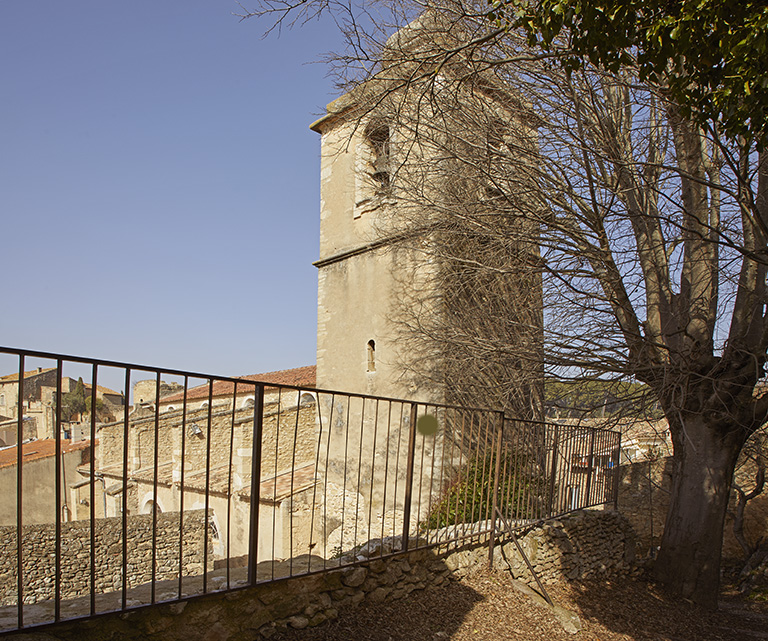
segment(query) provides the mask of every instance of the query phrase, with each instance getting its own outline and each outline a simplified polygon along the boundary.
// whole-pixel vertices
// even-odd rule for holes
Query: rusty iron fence
[[[286,383],[286,375],[235,378],[0,347],[0,402],[0,478],[6,493],[0,504],[0,632],[139,607],[355,564],[359,558],[383,557],[426,546],[457,546],[470,539],[488,539],[493,550],[497,510],[509,524],[520,528],[577,509],[616,502],[620,436],[612,431],[509,420],[498,411],[342,393]]]

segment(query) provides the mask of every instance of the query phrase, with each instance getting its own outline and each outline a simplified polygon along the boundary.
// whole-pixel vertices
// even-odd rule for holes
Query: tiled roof
[[[317,481],[314,463],[307,463],[272,477],[262,478],[260,484],[260,501],[276,503],[313,486]],[[231,485],[232,481],[227,463],[212,467],[207,473],[205,469],[185,470],[184,488],[204,493],[207,487],[210,492],[226,495],[232,490]],[[170,487],[174,482],[173,474],[174,470],[172,461],[159,462],[157,469],[157,481],[159,485]],[[147,467],[129,473],[129,480],[153,484],[155,476],[155,467]],[[118,463],[102,467],[98,471],[107,477],[118,481],[122,481],[122,465]],[[249,499],[251,475],[246,473],[242,479],[244,487],[235,493],[238,497]],[[89,467],[85,465],[78,468],[88,475]],[[209,477],[207,486],[205,480]]]
[[[241,380],[271,384],[301,387],[314,387],[316,383],[316,365],[239,377]],[[234,391],[234,384],[229,381],[214,381],[212,393],[214,397],[232,395]],[[188,389],[187,394],[187,400],[198,400],[207,398],[209,394],[209,387],[208,383]],[[161,404],[165,404],[184,401],[184,393],[180,392],[160,399]],[[252,392],[253,386],[238,386],[238,393],[244,393]]]
[[[24,379],[29,378],[33,376],[49,372],[57,368],[44,368],[40,370],[37,369],[24,372]],[[0,377],[0,383],[3,383],[17,381],[19,377],[18,372],[10,374]]]
[[[23,464],[30,461],[51,457],[55,456],[56,448],[56,443],[55,439],[41,439],[22,444]],[[17,448],[14,446],[0,451],[0,468],[11,466],[16,464],[17,460]],[[61,447],[62,453],[67,453],[84,449],[90,446],[90,440],[73,442],[66,440],[61,440]]]
[[[103,394],[106,394],[119,396],[123,395],[121,393],[106,387],[97,384],[97,391]],[[84,387],[86,391],[91,391],[91,385],[87,383],[84,383]]]

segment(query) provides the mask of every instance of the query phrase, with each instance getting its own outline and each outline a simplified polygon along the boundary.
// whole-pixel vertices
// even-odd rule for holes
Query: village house
[[[77,507],[71,503],[67,488],[81,481],[82,477],[78,472],[78,467],[90,460],[91,444],[88,440],[75,441],[65,440],[60,441],[61,455],[60,463],[63,488],[58,506],[56,502],[55,486],[56,472],[56,439],[41,439],[24,442],[21,447],[22,461],[22,487],[23,525],[31,525],[55,522],[57,510],[62,521],[73,520]],[[0,525],[15,525],[17,517],[17,493],[13,490],[17,487],[18,469],[18,450],[16,445],[0,449],[0,485],[4,490],[0,495]]]
[[[94,509],[97,517],[122,515],[123,508],[130,514],[202,509],[207,506],[212,510],[211,530],[216,558],[231,558],[244,555],[248,549],[255,388],[244,381],[307,386],[314,386],[314,366],[241,377],[244,383],[238,386],[228,381],[214,381],[210,390],[207,384],[187,389],[186,399],[183,391],[161,396],[156,415],[151,385],[156,381],[140,381],[134,389],[134,407],[129,416],[127,474],[123,474],[123,455],[126,435],[123,420],[100,426],[94,478],[98,479]],[[308,550],[311,534],[296,527],[302,516],[296,514],[302,494],[315,487],[316,443],[316,395],[310,391],[294,391],[267,386],[265,390],[264,419],[262,438],[262,473],[260,487],[260,518],[268,535],[260,539],[260,557],[265,559],[290,557],[290,548]],[[79,467],[80,479],[70,485],[73,519],[90,518],[91,467],[87,462]]]
[[[0,447],[16,444],[19,412],[21,411],[23,428],[22,441],[30,439],[54,439],[55,433],[57,404],[56,397],[58,382],[58,370],[54,368],[44,368],[40,367],[23,373],[23,399],[19,400],[19,374],[15,373],[0,377]],[[113,415],[122,409],[125,401],[122,394],[106,387],[97,384],[96,393],[97,400],[102,403],[106,415]],[[83,438],[86,428],[77,421],[62,420],[61,427],[65,437]],[[63,376],[60,382],[62,396],[76,389],[77,381],[71,377]],[[84,389],[86,398],[91,396],[91,385],[86,383]]]

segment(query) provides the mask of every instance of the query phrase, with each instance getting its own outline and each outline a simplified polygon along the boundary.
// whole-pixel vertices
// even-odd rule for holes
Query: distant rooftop
[[[316,365],[237,377],[243,380],[276,385],[282,385],[300,387],[314,387],[316,383]],[[232,395],[235,390],[233,381],[213,381],[212,392],[213,397]],[[188,389],[187,394],[187,400],[204,399],[209,396],[209,386],[207,383]],[[161,398],[161,403],[165,404],[173,402],[179,402],[184,400],[184,393],[181,392]],[[252,386],[242,386],[238,388],[238,393],[246,393],[253,390]]]
[[[51,457],[55,456],[56,450],[56,439],[41,439],[28,442],[22,443],[22,454],[23,460],[22,464],[32,461]],[[0,468],[8,467],[17,464],[17,447],[13,446],[0,451]],[[72,442],[72,441],[61,439],[61,450],[63,454],[85,449],[90,446],[90,440]]]
[[[37,369],[24,372],[24,379],[29,378],[36,375],[49,372],[57,368],[37,368]],[[0,377],[0,383],[4,383],[17,381],[19,377],[18,371],[17,373],[10,374]]]

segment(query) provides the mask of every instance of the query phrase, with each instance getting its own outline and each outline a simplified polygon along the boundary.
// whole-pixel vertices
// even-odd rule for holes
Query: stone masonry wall
[[[224,640],[241,641],[272,637],[278,629],[315,627],[364,602],[378,603],[403,598],[413,592],[463,577],[488,563],[487,541],[471,543],[455,549],[429,548],[394,556],[384,556],[400,544],[396,538],[371,541],[342,561],[356,561],[356,565],[276,582],[262,583],[252,587],[171,604],[102,616],[97,621],[64,623],[35,634],[35,641],[54,640],[89,641],[98,639],[163,641]],[[590,511],[575,513],[531,531],[520,538],[535,568],[547,582],[560,575],[575,579],[604,572],[629,570],[633,559],[633,536],[625,520],[616,513]],[[513,543],[509,540],[496,548],[493,564],[503,569],[510,567],[515,577],[531,582],[528,572]]]
[[[645,461],[620,467],[620,479],[618,509],[628,520],[637,535],[637,543],[638,553],[644,555],[660,544],[669,504],[669,495],[671,483],[672,463],[671,457],[664,457],[654,461]],[[754,541],[768,534],[768,494],[764,494],[749,502],[745,514],[745,533],[750,541]],[[741,558],[745,554],[732,533],[732,517],[727,515],[724,527],[723,556],[727,558]],[[744,487],[750,489],[754,486],[754,471],[746,466],[737,470],[737,479],[741,481]],[[737,499],[732,491],[730,500],[732,509]]]
[[[162,463],[174,461],[174,468],[179,468],[183,456],[186,472],[205,470],[207,453],[210,446],[210,466],[228,465],[231,448],[234,456],[234,464],[249,474],[253,437],[253,408],[238,408],[233,415],[231,409],[212,409],[210,440],[208,444],[208,409],[187,411],[186,421],[187,431],[182,454],[182,410],[160,414],[158,421],[158,461]],[[302,463],[314,461],[316,456],[316,405],[284,407],[279,413],[276,405],[269,404],[264,407],[262,438],[262,468],[264,476],[282,472]],[[155,433],[155,416],[130,419],[128,446],[129,471],[153,469],[154,465]],[[100,444],[97,465],[100,469],[112,466],[122,469],[124,429],[122,421],[101,427],[99,431]],[[191,433],[191,424],[196,424],[202,432],[198,437]]]
[[[24,526],[22,530],[22,545],[24,588],[24,603],[35,603],[53,598],[55,569],[55,524]],[[61,524],[61,578],[62,598],[67,599],[90,594],[90,521],[76,521]],[[96,593],[102,593],[120,590],[122,585],[122,518],[98,519],[95,523],[95,541]],[[152,515],[137,515],[127,517],[128,547],[128,588],[150,582],[152,574]],[[157,515],[156,580],[168,579],[178,576],[179,556],[179,513],[165,513]],[[0,529],[0,606],[17,603],[17,546],[16,527],[3,525]],[[204,509],[184,513],[184,545],[182,573],[187,574],[201,574],[203,566]],[[213,560],[211,540],[209,536],[209,559]]]

